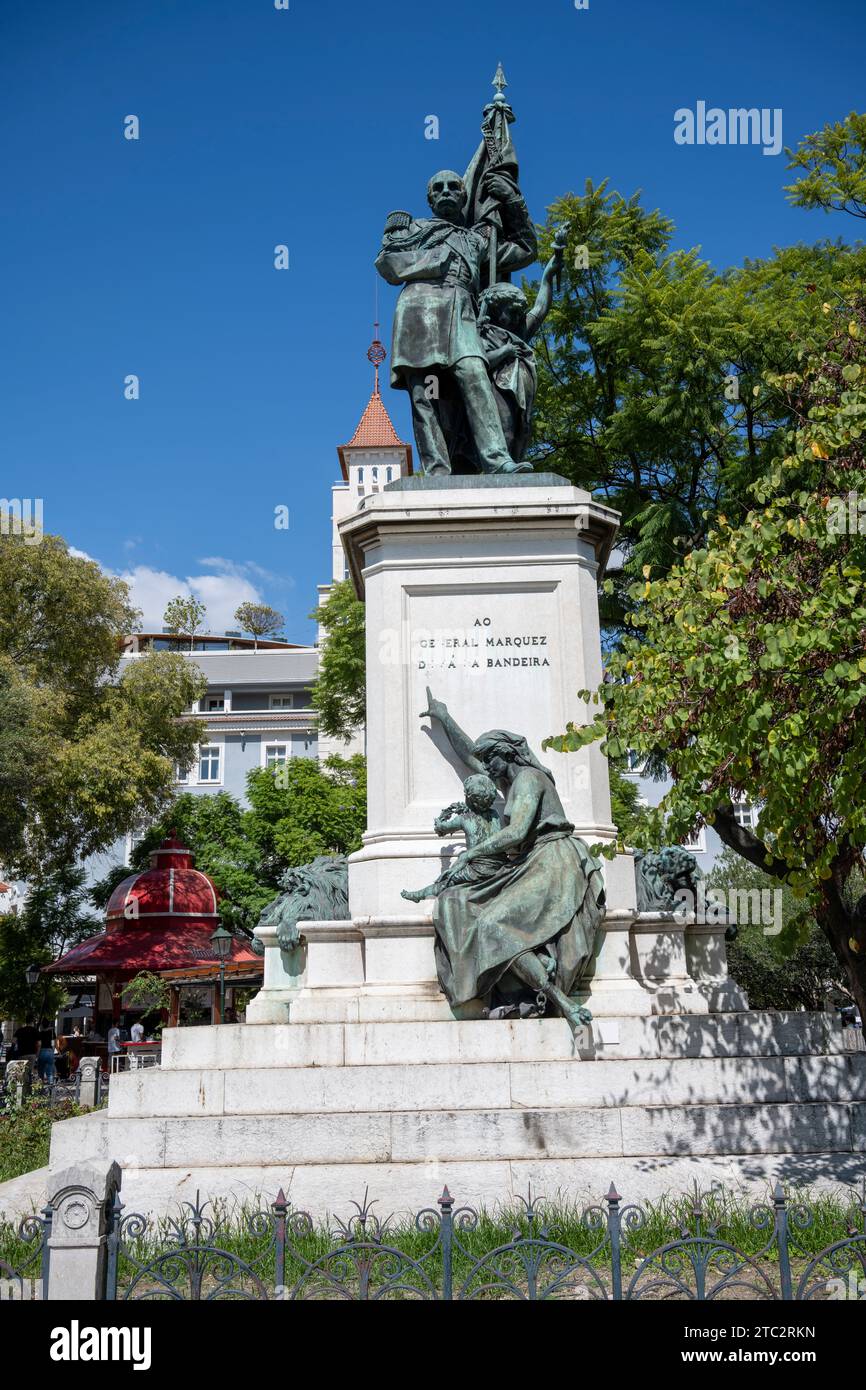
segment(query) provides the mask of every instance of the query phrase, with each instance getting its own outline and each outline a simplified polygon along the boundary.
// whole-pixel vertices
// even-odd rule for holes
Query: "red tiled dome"
[[[127,930],[138,925],[167,928],[200,925],[212,931],[218,924],[218,894],[208,876],[194,867],[194,856],[187,846],[173,836],[165,840],[151,855],[151,868],[130,875],[119,883],[112,894],[106,910],[107,931]]]

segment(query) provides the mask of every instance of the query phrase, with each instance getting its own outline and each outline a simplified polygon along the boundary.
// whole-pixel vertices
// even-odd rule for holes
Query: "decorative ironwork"
[[[851,1221],[846,1238],[827,1247],[810,1260],[799,1282],[796,1295],[797,1301],[844,1299],[866,1300],[866,1177],[863,1178],[860,1200],[856,1209],[859,1215],[859,1227]]]
[[[843,1237],[814,1252],[815,1211],[776,1188],[770,1201],[754,1204],[747,1212],[748,1229],[735,1238],[735,1226],[722,1194],[694,1189],[675,1234],[646,1254],[659,1213],[625,1204],[613,1184],[601,1203],[572,1214],[557,1212],[530,1190],[512,1215],[510,1238],[489,1249],[489,1218],[470,1207],[459,1207],[446,1187],[435,1206],[421,1210],[408,1225],[378,1215],[367,1193],[348,1219],[317,1226],[309,1214],[292,1208],[281,1190],[271,1206],[238,1220],[209,1201],[184,1202],[177,1217],[156,1221],[125,1209],[116,1197],[109,1224],[105,1299],[207,1301],[228,1299],[386,1301],[568,1300],[573,1301],[866,1299],[866,1177]],[[0,1294],[19,1299],[35,1279],[47,1291],[53,1209],[49,1207],[15,1227],[0,1225]]]
[[[47,1297],[50,1254],[49,1240],[52,1226],[52,1208],[46,1207],[39,1213],[33,1213],[23,1218],[16,1227],[4,1222],[0,1224],[0,1249],[13,1258],[8,1259],[0,1258],[0,1300],[20,1301]]]
[[[782,1247],[779,1237],[784,1224],[785,1200],[783,1194],[779,1205],[780,1188],[775,1194],[773,1210],[766,1204],[755,1204],[749,1211],[750,1224],[756,1232],[769,1232],[768,1239],[757,1253],[749,1256],[721,1237],[718,1220],[704,1209],[704,1198],[696,1185],[692,1197],[688,1220],[681,1225],[679,1237],[654,1251],[640,1262],[625,1294],[627,1300],[650,1299],[707,1301],[737,1297],[760,1301],[784,1298],[772,1275],[771,1262],[781,1255]]]
[[[146,1217],[136,1213],[124,1214],[119,1195],[115,1198],[108,1240],[107,1299],[154,1301],[262,1300],[271,1297],[266,1268],[280,1241],[280,1212],[284,1239],[286,1202],[281,1193],[269,1212],[256,1212],[246,1220],[246,1233],[257,1245],[251,1257],[245,1258],[219,1243],[228,1233],[216,1215],[205,1215],[210,1202],[201,1202],[198,1191],[194,1203],[184,1202],[177,1218],[164,1218],[157,1235],[168,1240],[167,1248],[154,1251],[151,1226]]]

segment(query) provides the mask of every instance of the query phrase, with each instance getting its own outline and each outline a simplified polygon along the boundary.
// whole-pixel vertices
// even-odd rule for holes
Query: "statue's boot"
[[[524,473],[533,471],[533,466],[530,462],[522,461],[507,460],[509,461],[491,470],[496,473]]]

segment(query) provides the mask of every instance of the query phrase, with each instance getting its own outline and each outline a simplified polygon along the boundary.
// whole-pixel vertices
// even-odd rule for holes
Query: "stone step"
[[[561,1018],[535,1020],[341,1023],[259,1025],[255,1027],[240,1025],[168,1029],[163,1034],[162,1070],[316,1067],[389,1065],[396,1062],[434,1064],[571,1060],[572,1048],[568,1027]],[[842,1052],[844,1035],[836,1017],[823,1013],[753,1011],[717,1016],[686,1015],[596,1019],[578,1049],[582,1058],[600,1061],[617,1058],[759,1057]]]
[[[825,1056],[613,1059],[600,1064],[573,1059],[536,1062],[417,1063],[261,1068],[252,1077],[250,1069],[144,1070],[113,1077],[108,1103],[110,1116],[178,1116],[265,1114],[324,1114],[387,1111],[559,1109],[582,1111],[595,1107],[736,1104],[858,1100],[866,1096],[866,1053]]]
[[[778,1181],[789,1191],[807,1187],[814,1191],[858,1190],[864,1168],[863,1154],[747,1154],[729,1156],[672,1157],[655,1163],[643,1157],[501,1160],[436,1163],[277,1164],[218,1167],[211,1164],[174,1167],[129,1167],[124,1171],[121,1196],[126,1210],[156,1217],[176,1212],[182,1202],[197,1199],[223,1202],[230,1211],[240,1205],[248,1210],[266,1208],[282,1187],[294,1209],[309,1212],[316,1223],[334,1216],[346,1221],[368,1192],[375,1216],[406,1218],[424,1209],[438,1210],[435,1202],[446,1184],[459,1207],[468,1205],[492,1211],[515,1204],[531,1188],[533,1197],[600,1205],[612,1181],[627,1203],[653,1201],[719,1185],[748,1195],[752,1201],[765,1201]],[[45,1190],[15,1209],[21,1215],[45,1204]],[[80,1123],[72,1119],[57,1126],[55,1132]],[[1,1200],[7,1185],[0,1187]]]
[[[54,1126],[51,1153],[52,1167],[73,1161],[83,1153],[117,1159],[125,1169],[151,1168],[346,1165],[556,1159],[639,1157],[662,1161],[676,1155],[859,1153],[866,1168],[866,1103],[834,1102],[799,1104],[677,1105],[634,1105],[617,1108],[360,1112],[339,1115],[293,1114],[150,1119],[109,1117],[104,1111]]]

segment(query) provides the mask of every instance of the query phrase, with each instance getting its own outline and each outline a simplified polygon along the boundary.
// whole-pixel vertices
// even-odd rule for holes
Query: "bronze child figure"
[[[493,805],[497,795],[497,788],[491,779],[483,774],[473,774],[466,778],[464,785],[465,801],[453,803],[444,809],[435,820],[434,827],[438,835],[443,836],[457,830],[464,831],[467,850],[473,849],[501,829],[502,822]],[[431,884],[418,890],[402,890],[402,897],[417,902],[429,897],[437,897],[445,888],[461,885],[481,883],[486,877],[497,872],[501,865],[501,856],[482,857],[471,861],[463,854]]]
[[[512,458],[522,461],[530,440],[532,415],[537,386],[535,355],[531,345],[551,307],[554,280],[561,271],[566,232],[561,228],[555,235],[554,253],[546,265],[537,297],[530,311],[522,288],[510,283],[498,283],[485,290],[480,297],[478,325],[505,438]]]

